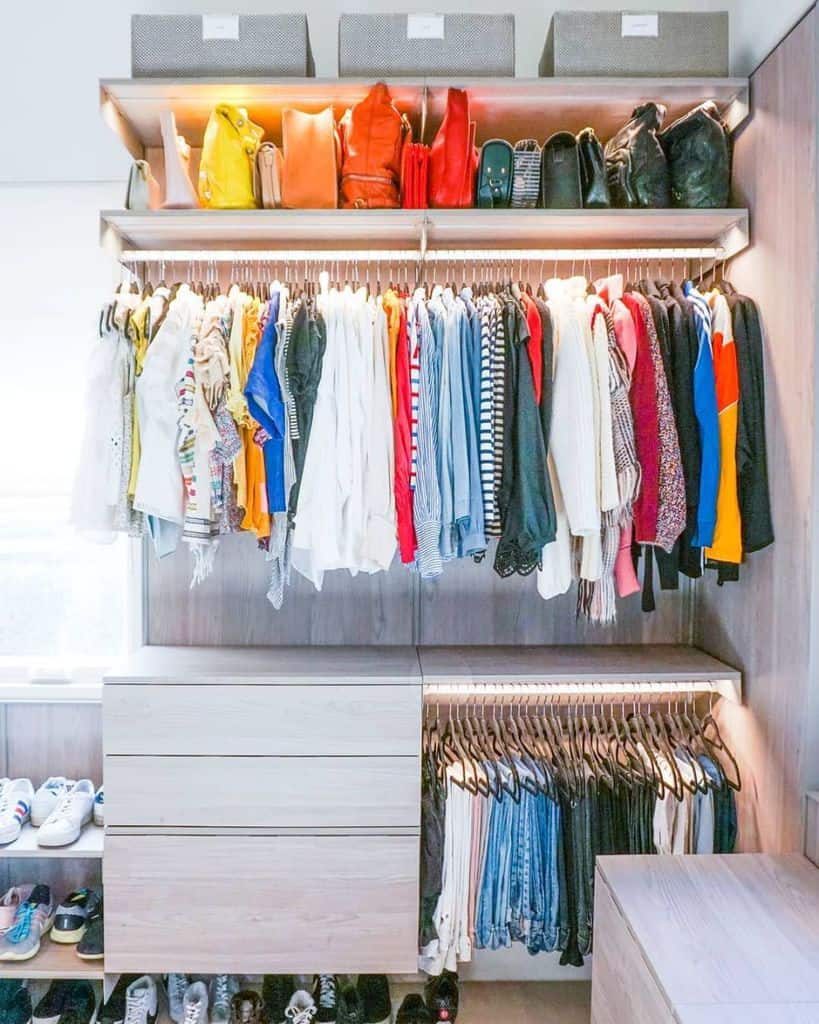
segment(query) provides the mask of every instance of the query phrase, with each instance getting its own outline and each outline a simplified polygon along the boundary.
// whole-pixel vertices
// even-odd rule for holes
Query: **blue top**
[[[704,297],[689,280],[684,286],[684,293],[693,304],[698,342],[698,354],[693,373],[694,408],[698,426],[701,455],[700,489],[696,528],[691,544],[695,547],[707,547],[712,545],[717,515],[717,502],[720,473],[720,444],[717,397],[712,345],[712,327],[710,306]]]
[[[269,513],[286,511],[284,488],[284,439],[286,427],[286,413],[279,382],[275,369],[275,356],[277,337],[277,325],[280,295],[276,290],[270,299],[267,320],[259,342],[244,392],[251,416],[262,426],[269,436],[263,447]]]

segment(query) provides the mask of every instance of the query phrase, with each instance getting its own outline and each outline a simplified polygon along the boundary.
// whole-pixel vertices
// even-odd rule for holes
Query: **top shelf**
[[[477,123],[478,143],[499,136],[512,141],[533,136],[542,142],[556,130],[578,131],[590,124],[604,142],[629,119],[634,108],[648,99],[668,106],[666,124],[708,98],[718,103],[729,129],[734,130],[749,114],[749,84],[746,78],[571,78],[509,78],[445,80],[434,78],[390,79],[388,83],[395,104],[409,116],[418,139],[426,97],[427,117],[423,141],[429,142],[443,117],[448,86],[466,89],[470,93],[471,113]],[[100,99],[102,114],[136,160],[144,157],[146,149],[160,147],[159,116],[163,110],[173,110],[179,131],[195,149],[200,146],[211,109],[223,102],[246,107],[250,118],[264,128],[267,139],[281,140],[281,110],[292,106],[311,113],[332,105],[336,116],[365,97],[375,80],[236,78],[163,79],[138,78],[100,80]]]

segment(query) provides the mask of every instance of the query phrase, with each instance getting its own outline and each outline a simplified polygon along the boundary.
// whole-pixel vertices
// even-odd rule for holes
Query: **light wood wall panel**
[[[801,850],[803,797],[817,752],[807,733],[815,713],[817,678],[813,666],[812,639],[815,631],[815,469],[817,302],[816,160],[817,146],[817,12],[815,6],[752,77],[753,116],[736,143],[734,176],[740,204],[751,207],[753,245],[728,269],[731,281],[758,302],[766,330],[766,421],[769,468],[776,538],[774,547],[752,555],[742,569],[740,583],[719,588],[711,579],[703,585],[698,599],[695,638],[707,651],[741,668],[748,707],[723,709],[726,734],[741,757],[745,783],[740,798],[740,841],[743,848],[775,852]]]
[[[6,726],[5,754],[6,758],[6,773],[18,777],[29,777],[36,787],[52,774],[77,779],[88,777],[98,786],[102,781],[102,712],[100,704],[62,704],[12,703],[5,706]]]

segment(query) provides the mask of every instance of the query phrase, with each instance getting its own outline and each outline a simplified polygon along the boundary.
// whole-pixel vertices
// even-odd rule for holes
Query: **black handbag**
[[[577,141],[580,171],[583,208],[606,208],[611,206],[603,147],[592,128],[585,128],[577,135]]]
[[[631,119],[605,146],[606,171],[612,205],[623,208],[667,208],[671,205],[670,178],[666,156],[658,136],[667,108],[655,103],[647,103],[635,109]]]
[[[494,139],[486,142],[481,149],[477,182],[477,207],[482,208],[506,208],[510,207],[513,180],[514,162],[513,148],[506,140]]]
[[[719,115],[718,107],[711,101],[707,101],[680,118],[661,133],[660,138],[669,166],[672,202],[675,207],[694,208],[721,208],[729,206],[731,161],[728,133]]]
[[[572,209],[583,208],[577,140],[570,132],[557,132],[550,137],[543,146],[541,161],[541,206],[548,209]]]

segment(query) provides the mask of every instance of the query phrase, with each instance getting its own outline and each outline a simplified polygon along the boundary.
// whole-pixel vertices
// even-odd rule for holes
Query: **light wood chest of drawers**
[[[420,805],[420,729],[423,690],[415,649],[339,648],[212,649],[146,648],[123,670],[107,677],[104,692],[104,739],[106,799],[106,968],[113,971],[216,973],[405,972],[416,969]]]

